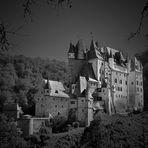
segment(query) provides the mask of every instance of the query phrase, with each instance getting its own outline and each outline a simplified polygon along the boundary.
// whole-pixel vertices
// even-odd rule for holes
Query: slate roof
[[[84,76],[88,79],[89,78],[93,78],[91,79],[97,80],[94,73],[92,66],[92,64],[91,63],[88,63],[84,64],[84,65],[80,73],[82,77],[83,76]]]
[[[75,53],[75,46],[71,43],[70,42],[69,53]]]
[[[64,86],[63,86],[62,82],[50,80],[47,81],[46,79],[45,82],[46,86],[48,83],[48,87],[50,90],[50,96],[62,97],[69,98],[69,95],[64,92],[65,90]]]
[[[78,41],[76,45],[76,48],[78,48],[78,50],[84,50],[84,44],[82,39],[78,40]]]
[[[92,40],[91,42],[90,49],[87,54],[88,54],[88,59],[92,59],[97,58],[103,59],[101,52],[101,50],[98,46],[98,42],[97,44]]]

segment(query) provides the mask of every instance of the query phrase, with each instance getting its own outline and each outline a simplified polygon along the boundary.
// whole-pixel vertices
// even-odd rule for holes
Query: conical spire
[[[74,44],[73,46],[72,42],[70,42],[69,52],[72,53],[74,53]]]
[[[82,39],[78,41],[76,45],[76,54],[78,59],[84,59],[85,58],[84,55],[84,47],[83,40]]]
[[[96,45],[94,41],[93,40],[91,41],[90,50],[94,50],[96,47]]]
[[[77,43],[76,48],[77,46],[78,50],[84,50],[84,44],[82,39],[80,39]]]

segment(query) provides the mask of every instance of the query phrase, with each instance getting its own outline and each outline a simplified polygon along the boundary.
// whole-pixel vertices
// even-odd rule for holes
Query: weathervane
[[[91,31],[90,34],[93,41],[94,36],[93,38],[93,33]]]

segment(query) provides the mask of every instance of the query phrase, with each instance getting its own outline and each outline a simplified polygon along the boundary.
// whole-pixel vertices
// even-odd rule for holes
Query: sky
[[[36,5],[32,6],[32,23],[29,18],[24,19],[23,14],[22,1],[18,0],[0,0],[0,20],[3,20],[7,25],[9,30],[15,30],[21,26],[24,26],[19,29],[15,35],[10,36],[10,40],[15,45],[8,51],[12,54],[22,54],[26,56],[33,57],[38,57],[61,60],[67,61],[67,52],[71,41],[75,45],[79,39],[83,39],[85,47],[89,49],[92,38],[96,41],[102,46],[108,46],[115,49],[126,52],[131,55],[146,50],[148,46],[147,41],[144,37],[144,35],[148,30],[148,16],[144,21],[140,35],[128,41],[128,37],[130,36],[130,33],[136,31],[139,23],[141,12],[146,0],[72,0],[72,8],[64,8],[56,9],[49,6],[45,4],[43,0],[38,0]]]

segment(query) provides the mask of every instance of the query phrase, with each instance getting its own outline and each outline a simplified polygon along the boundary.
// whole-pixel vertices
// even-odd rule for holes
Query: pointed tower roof
[[[85,64],[82,69],[80,73],[81,75],[86,77],[87,78],[91,78],[95,80],[97,80],[94,73],[92,66],[92,64],[90,63],[85,63]]]
[[[92,39],[91,43],[90,48],[88,55],[89,59],[99,58],[103,58],[101,56],[101,54],[98,47],[94,41]]]
[[[84,44],[82,39],[78,40],[78,41],[76,45],[76,48],[79,50],[84,50]]]
[[[76,48],[77,52],[81,50],[85,51],[84,50],[84,43],[82,39],[78,40],[78,41],[76,45]]]
[[[73,53],[75,52],[75,47],[74,46],[70,41],[70,45],[69,50],[68,52]]]
[[[91,41],[90,50],[95,50],[96,46],[95,42],[93,40]]]

